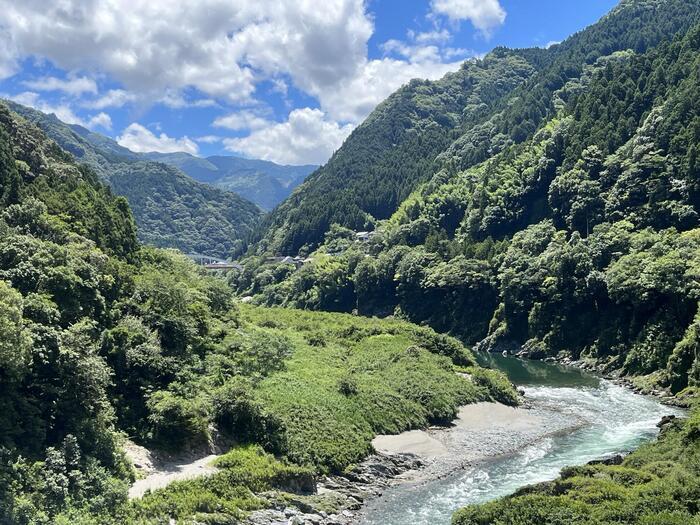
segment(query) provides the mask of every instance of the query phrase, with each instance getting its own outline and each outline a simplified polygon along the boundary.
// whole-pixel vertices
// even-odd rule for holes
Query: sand
[[[192,461],[184,462],[161,463],[155,466],[151,466],[151,471],[146,477],[138,480],[130,487],[128,494],[129,499],[140,498],[148,491],[163,488],[175,481],[191,479],[202,476],[211,475],[218,470],[210,464],[219,456],[215,455],[209,455]]]
[[[464,429],[477,430],[501,428],[507,428],[514,431],[528,430],[541,425],[542,419],[534,414],[530,409],[515,407],[510,407],[499,403],[487,402],[481,402],[461,407],[458,413],[458,417],[454,422],[454,426]]]
[[[448,454],[447,448],[439,441],[431,437],[426,431],[418,430],[412,430],[396,435],[380,435],[374,438],[372,445],[376,451],[387,454],[410,453],[426,458],[432,458],[442,456]]]
[[[374,449],[379,452],[389,454],[409,453],[417,455],[425,459],[432,459],[446,456],[452,453],[454,437],[465,433],[481,433],[486,431],[490,433],[511,432],[524,432],[535,431],[542,425],[542,419],[527,409],[509,407],[499,403],[481,402],[461,407],[451,427],[435,430],[414,430],[395,435],[379,435],[372,442]]]

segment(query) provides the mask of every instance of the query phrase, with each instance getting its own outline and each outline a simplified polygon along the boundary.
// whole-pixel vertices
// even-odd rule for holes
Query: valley
[[[700,7],[698,0],[622,0],[603,15],[599,5],[564,6],[567,32],[561,39],[532,43],[533,26],[553,23],[505,0],[471,1],[428,2],[398,39],[371,10],[387,12],[387,3],[340,0],[324,4],[256,2],[149,3],[127,9],[120,1],[2,4],[0,32],[7,32],[7,49],[0,49],[0,525],[688,525],[700,523]]]

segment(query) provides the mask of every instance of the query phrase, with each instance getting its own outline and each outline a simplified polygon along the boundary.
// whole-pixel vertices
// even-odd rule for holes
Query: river
[[[562,467],[581,464],[620,453],[629,452],[655,437],[658,431],[656,425],[663,415],[682,414],[680,410],[663,405],[656,399],[636,394],[625,388],[577,369],[536,361],[527,361],[495,355],[480,355],[482,364],[504,371],[514,383],[524,390],[529,402],[580,418],[582,426],[564,434],[548,436],[510,455],[475,464],[439,479],[418,483],[402,483],[387,489],[382,496],[368,503],[360,523],[367,525],[445,525],[450,523],[452,512],[465,505],[482,502],[509,494],[526,485],[556,478]]]

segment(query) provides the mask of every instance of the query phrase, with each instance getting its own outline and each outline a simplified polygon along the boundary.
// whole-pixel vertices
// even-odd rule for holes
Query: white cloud
[[[31,56],[44,57],[65,71],[88,70],[109,75],[130,91],[141,93],[193,87],[212,97],[238,101],[250,100],[260,79],[282,73],[289,74],[301,89],[316,91],[352,76],[365,58],[367,41],[374,30],[363,0],[283,0],[279,2],[252,0],[203,0],[196,2],[183,0],[64,0],[55,3],[44,0],[0,0],[0,10],[3,14],[0,38],[4,55],[0,61],[0,71],[11,71],[20,58]]]
[[[408,37],[418,43],[444,43],[449,41],[452,37],[451,33],[448,30],[444,29],[435,29],[434,31],[424,32],[415,32],[411,30],[408,31]]]
[[[217,118],[213,125],[234,130],[252,130],[249,137],[227,140],[247,153],[261,148],[266,158],[294,158],[306,162],[323,162],[349,132],[382,100],[412,78],[436,79],[457,68],[469,51],[447,47],[452,35],[439,22],[446,17],[454,21],[468,19],[485,34],[504,20],[505,13],[497,0],[432,0],[433,30],[425,32],[409,32],[408,42],[394,41],[386,44],[387,57],[369,60],[367,44],[375,29],[368,0],[280,0],[276,2],[253,0],[91,0],[0,0],[0,77],[10,75],[24,57],[44,58],[62,70],[86,72],[87,78],[105,79],[121,87],[102,93],[83,91],[95,95],[76,103],[96,111],[133,103],[138,109],[155,102],[170,108],[207,107],[219,102],[247,106],[256,104],[256,88],[263,82],[271,83],[269,90],[285,96],[291,86],[318,100],[320,117],[309,108],[293,111],[286,123],[275,123],[257,113],[244,110]],[[305,144],[303,134],[298,141],[304,145],[296,155],[291,149],[276,153],[261,146],[270,136],[282,137],[300,125],[304,116],[309,125],[302,130],[311,137],[313,122],[320,142],[317,150]],[[197,148],[193,140],[156,136],[145,128],[155,141],[136,128],[121,136],[128,141],[137,138],[143,143],[169,148],[178,143],[190,148]],[[91,125],[108,125],[105,117]],[[63,106],[64,116],[71,109]]]
[[[95,109],[102,109],[110,107],[118,108],[122,107],[126,104],[134,101],[137,99],[136,95],[121,89],[113,89],[108,91],[95,100],[87,101],[83,103],[84,107]]]
[[[399,87],[414,78],[429,79],[437,79],[449,72],[459,68],[461,61],[448,63],[444,63],[437,61],[430,61],[415,63],[389,58],[384,58],[380,60],[372,60],[367,62],[357,76],[335,89],[319,94],[322,108],[326,110],[330,117],[342,122],[348,122],[359,123],[382,101]]]
[[[101,112],[91,117],[86,120],[77,115],[69,106],[63,103],[55,104],[51,104],[41,99],[39,93],[27,91],[14,95],[6,95],[3,97],[20,104],[31,107],[47,114],[54,114],[60,120],[68,124],[76,124],[91,129],[99,127],[109,130],[112,125],[111,119],[108,114]]]
[[[432,0],[431,7],[433,13],[446,16],[451,20],[456,21],[469,20],[475,28],[488,37],[493,30],[504,23],[506,16],[506,12],[500,4],[498,0]]]
[[[222,141],[222,137],[214,135],[207,135],[199,137],[193,139],[197,142],[201,143],[212,144],[217,143]]]
[[[135,152],[159,152],[163,153],[186,152],[195,155],[199,152],[197,144],[186,136],[179,139],[170,137],[163,133],[156,135],[145,127],[137,123],[131,123],[116,140],[119,144]]]
[[[178,109],[192,107],[212,107],[217,105],[215,101],[211,99],[202,99],[188,100],[181,92],[170,90],[166,90],[165,95],[161,96],[157,101],[169,108],[174,109]]]
[[[224,116],[216,118],[212,125],[218,127],[234,130],[255,130],[269,126],[271,122],[249,110],[244,110]]]
[[[23,81],[23,84],[31,90],[40,91],[60,91],[74,96],[78,96],[87,93],[96,94],[98,90],[96,82],[92,79],[85,77],[79,77],[69,78],[65,80],[54,77],[44,77],[40,79]]]
[[[87,126],[89,128],[101,127],[109,131],[112,127],[112,121],[110,116],[104,112],[101,112],[94,116],[88,121]]]
[[[264,159],[284,164],[320,164],[325,162],[335,150],[337,150],[351,131],[353,126],[349,124],[341,126],[336,122],[327,119],[325,114],[319,109],[304,108],[294,110],[290,113],[286,122],[280,123],[255,131],[246,137],[224,139],[225,146],[230,151],[244,154],[251,157]]]

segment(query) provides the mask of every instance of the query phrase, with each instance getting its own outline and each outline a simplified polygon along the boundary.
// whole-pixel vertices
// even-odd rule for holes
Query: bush
[[[148,420],[152,441],[159,447],[172,451],[179,451],[191,446],[200,446],[206,443],[209,437],[207,419],[207,415],[203,408],[195,401],[179,397],[168,391],[159,391],[151,395],[147,403],[149,413]]]

